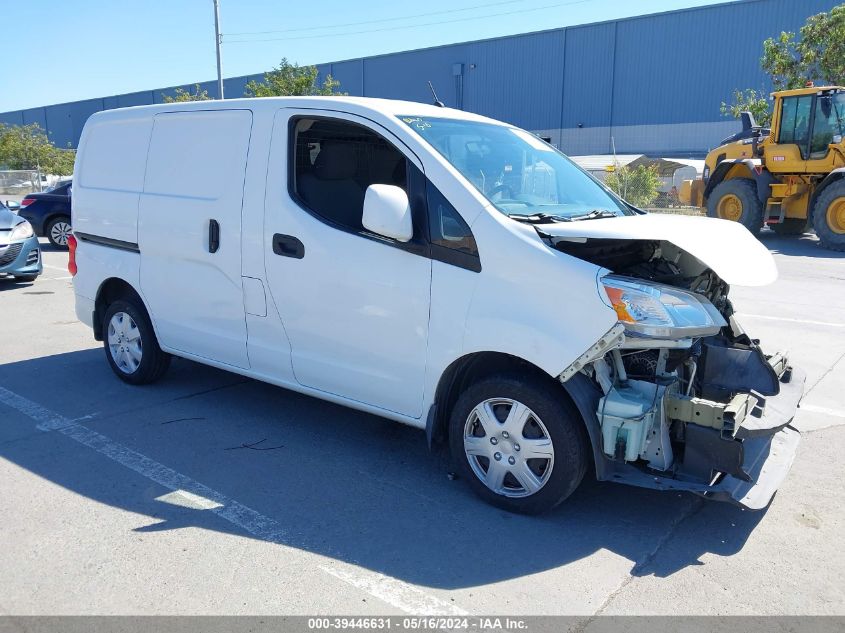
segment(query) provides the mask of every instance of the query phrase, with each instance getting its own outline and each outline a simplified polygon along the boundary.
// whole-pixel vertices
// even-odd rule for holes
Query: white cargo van
[[[792,463],[799,436],[789,425],[803,391],[804,375],[780,355],[766,355],[738,324],[728,297],[729,284],[763,285],[777,278],[772,256],[741,224],[719,220],[645,214],[625,203],[549,145],[528,132],[474,114],[415,103],[360,98],[334,97],[230,100],[128,108],[97,113],[88,120],[81,138],[75,170],[71,254],[78,317],[92,328],[118,378],[139,385],[160,379],[172,354],[423,428],[430,443],[448,443],[457,469],[486,500],[512,511],[542,512],[569,496],[588,471],[598,478],[666,490],[684,490],[757,509],[766,506]]]

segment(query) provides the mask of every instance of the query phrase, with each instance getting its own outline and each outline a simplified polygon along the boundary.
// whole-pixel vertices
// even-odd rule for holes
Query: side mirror
[[[365,194],[362,218],[363,227],[377,234],[394,239],[401,242],[408,242],[413,236],[413,227],[411,211],[407,195],[404,190],[397,186],[382,184],[373,184],[368,187]]]

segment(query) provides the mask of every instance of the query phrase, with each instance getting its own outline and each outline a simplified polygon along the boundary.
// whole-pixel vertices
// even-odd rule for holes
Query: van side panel
[[[163,348],[178,353],[187,353],[241,368],[249,367],[241,269],[241,244],[243,191],[253,114],[248,110],[227,109],[160,113],[155,116],[138,216],[138,244],[141,255],[141,292],[148,304]],[[217,228],[217,246],[212,246],[211,234]]]
[[[73,187],[72,222],[75,231],[129,243],[137,243],[137,219],[139,194],[142,189],[147,153],[152,127],[152,115],[146,115],[126,118],[110,116],[93,117],[86,126],[80,147]]]

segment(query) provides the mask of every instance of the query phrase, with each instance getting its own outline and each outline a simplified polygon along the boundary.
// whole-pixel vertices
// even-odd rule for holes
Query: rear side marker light
[[[68,270],[72,277],[77,274],[76,251],[77,245],[77,240],[73,234],[70,234],[67,239],[68,252],[69,256],[68,265]]]
[[[24,208],[33,203],[36,200],[29,198],[23,198],[20,202],[20,208]]]

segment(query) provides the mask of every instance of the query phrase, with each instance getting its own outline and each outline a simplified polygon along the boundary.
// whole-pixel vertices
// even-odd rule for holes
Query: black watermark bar
[[[275,632],[308,633],[332,631],[419,631],[551,633],[845,633],[845,616],[528,616],[490,615],[486,616],[79,616],[0,616],[0,633],[266,633]]]

